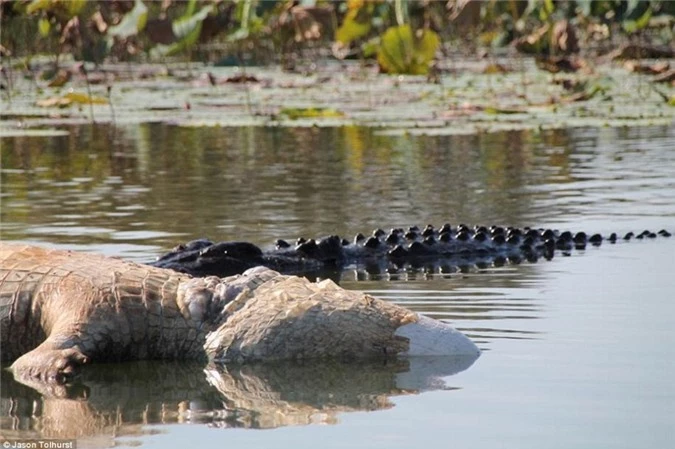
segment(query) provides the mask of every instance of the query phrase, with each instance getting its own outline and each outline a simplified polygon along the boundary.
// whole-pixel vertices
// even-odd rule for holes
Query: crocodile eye
[[[282,239],[278,239],[275,243],[276,248],[281,249],[289,248],[290,246],[290,244],[286,241]]]

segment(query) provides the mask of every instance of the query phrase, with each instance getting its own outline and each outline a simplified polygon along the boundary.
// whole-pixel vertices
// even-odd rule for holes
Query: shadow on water
[[[374,411],[393,407],[392,396],[416,394],[425,391],[450,388],[443,378],[468,369],[477,358],[471,357],[428,357],[375,363],[346,364],[337,362],[305,363],[290,362],[246,365],[242,366],[202,365],[185,363],[145,362],[93,365],[85,367],[77,384],[56,388],[40,393],[15,381],[7,370],[2,373],[0,404],[0,435],[5,438],[86,438],[104,435],[132,436],[147,433],[141,426],[157,424],[199,423],[217,427],[269,428],[317,423],[336,423],[339,414],[356,411]]]

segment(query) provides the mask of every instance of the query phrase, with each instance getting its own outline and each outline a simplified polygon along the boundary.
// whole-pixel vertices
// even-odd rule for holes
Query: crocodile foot
[[[38,382],[61,385],[68,383],[76,376],[79,366],[87,363],[88,359],[79,349],[75,347],[64,349],[49,349],[43,345],[25,354],[14,362],[10,368],[16,380],[22,382],[31,384]]]

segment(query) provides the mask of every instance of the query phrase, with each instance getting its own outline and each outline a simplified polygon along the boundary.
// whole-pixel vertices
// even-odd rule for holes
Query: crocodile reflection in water
[[[4,438],[89,438],[116,435],[120,437],[140,436],[151,431],[138,426],[149,424],[202,423],[217,427],[269,428],[317,423],[335,423],[341,413],[387,409],[393,406],[390,397],[448,387],[442,378],[466,369],[474,362],[475,357],[430,357],[423,360],[393,360],[384,364],[380,362],[351,364],[333,362],[307,363],[288,362],[253,364],[238,366],[201,365],[188,363],[144,362],[87,366],[82,372],[80,382],[74,385],[40,384],[42,395],[5,375],[1,376],[0,401],[0,426]]]

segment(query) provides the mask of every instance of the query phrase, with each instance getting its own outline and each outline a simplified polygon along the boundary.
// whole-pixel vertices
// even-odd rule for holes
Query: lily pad
[[[284,116],[289,119],[293,120],[305,118],[341,118],[345,116],[345,114],[335,109],[329,108],[283,108],[279,114]]]
[[[42,107],[68,107],[74,104],[108,104],[108,100],[102,97],[90,96],[85,94],[74,92],[69,92],[62,96],[56,96],[37,101],[35,105]]]
[[[390,28],[383,34],[381,44],[377,56],[378,63],[383,70],[388,73],[423,75],[427,74],[431,63],[440,44],[439,36],[431,30],[418,30],[414,34],[409,24]]]

